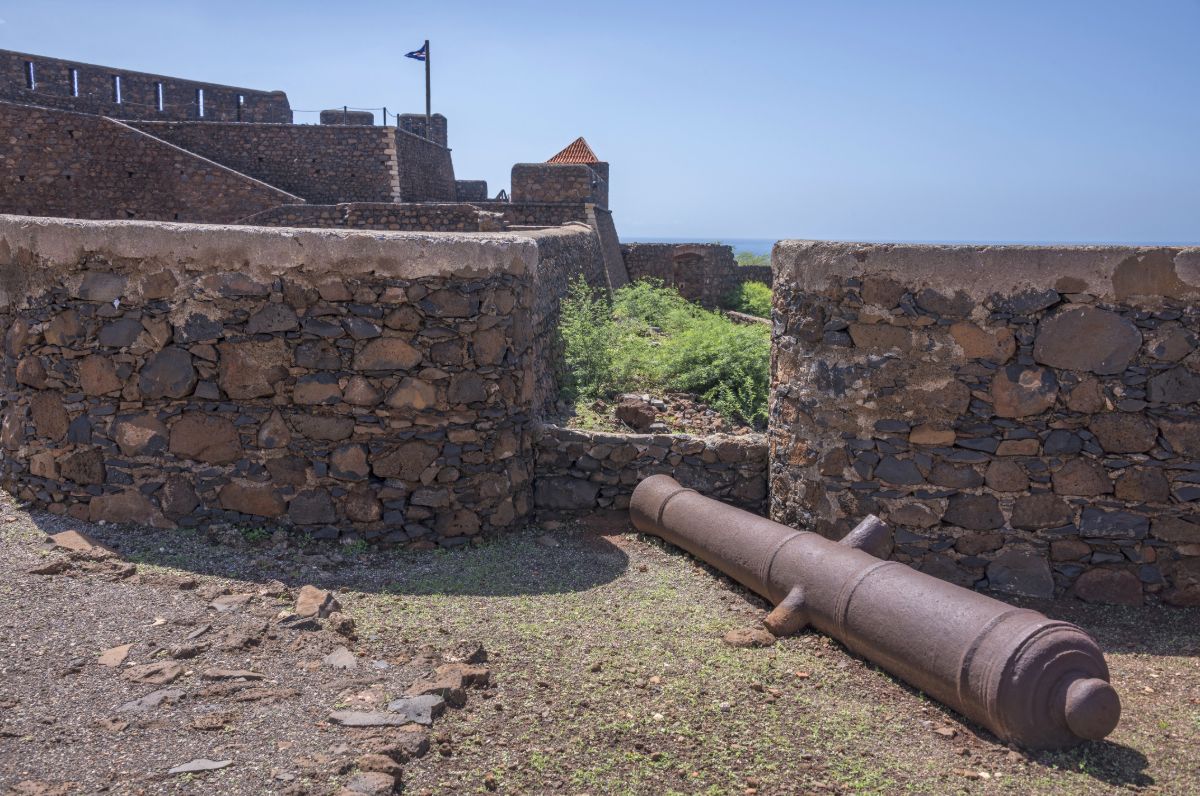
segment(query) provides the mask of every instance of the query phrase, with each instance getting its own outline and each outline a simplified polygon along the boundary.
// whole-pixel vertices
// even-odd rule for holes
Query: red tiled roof
[[[583,137],[579,137],[565,148],[548,160],[547,163],[571,164],[591,164],[600,162],[595,154]]]

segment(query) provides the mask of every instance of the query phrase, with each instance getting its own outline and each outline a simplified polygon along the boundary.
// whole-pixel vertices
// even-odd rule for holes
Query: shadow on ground
[[[455,548],[424,551],[389,550],[324,542],[301,543],[293,538],[286,546],[237,539],[234,546],[198,530],[170,530],[82,523],[35,511],[29,515],[39,530],[51,535],[71,527],[116,550],[124,559],[144,567],[163,567],[203,576],[258,582],[277,580],[292,588],[310,584],[326,589],[372,593],[492,597],[568,593],[588,590],[615,580],[628,568],[629,560],[612,529],[566,528],[551,532],[537,526]]]

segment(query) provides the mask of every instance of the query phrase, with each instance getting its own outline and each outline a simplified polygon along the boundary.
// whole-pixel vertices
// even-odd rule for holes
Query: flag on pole
[[[405,56],[406,57],[421,61],[426,61],[428,53],[428,42],[426,42],[420,49],[406,53]]]

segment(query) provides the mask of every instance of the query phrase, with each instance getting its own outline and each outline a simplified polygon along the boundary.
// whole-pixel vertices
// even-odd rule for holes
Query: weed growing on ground
[[[694,394],[725,417],[753,424],[765,422],[769,376],[769,331],[762,326],[736,324],[725,317],[683,299],[678,292],[656,280],[641,280],[616,291],[611,299],[577,279],[563,305],[561,325],[565,364],[564,393],[574,401],[607,398],[626,391],[680,391]]]
[[[755,281],[749,281],[741,284],[729,293],[725,300],[727,306],[731,309],[758,317],[769,318],[771,313],[772,294],[770,286],[764,283]]]

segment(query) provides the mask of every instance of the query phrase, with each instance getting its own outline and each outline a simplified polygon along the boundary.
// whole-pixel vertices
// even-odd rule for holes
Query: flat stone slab
[[[443,697],[435,695],[425,695],[394,700],[388,704],[387,708],[389,712],[402,715],[411,722],[428,726],[432,724],[433,719],[443,714],[445,710],[446,703]]]
[[[358,665],[356,657],[347,647],[340,646],[323,658],[322,662],[326,665],[334,668],[346,670],[352,670],[356,669]]]
[[[167,772],[170,774],[183,774],[204,772],[222,769],[232,765],[232,760],[228,760],[216,761],[205,758],[198,758],[172,768]]]
[[[127,702],[117,708],[117,713],[143,713],[154,709],[164,703],[169,703],[177,701],[183,697],[185,692],[181,689],[159,689],[138,699]]]
[[[402,726],[413,722],[406,715],[394,713],[353,711],[335,711],[328,716],[330,722],[347,727],[369,727]]]

